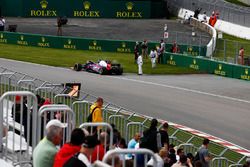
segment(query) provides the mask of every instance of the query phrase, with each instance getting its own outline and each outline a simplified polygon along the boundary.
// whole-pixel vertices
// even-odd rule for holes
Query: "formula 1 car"
[[[97,63],[91,62],[93,61],[89,61],[85,64],[81,64],[77,63],[74,65],[74,70],[77,71],[85,71],[93,73],[95,73],[103,75],[122,75],[123,73],[123,69],[120,64],[116,64],[112,63],[109,61],[102,60]]]

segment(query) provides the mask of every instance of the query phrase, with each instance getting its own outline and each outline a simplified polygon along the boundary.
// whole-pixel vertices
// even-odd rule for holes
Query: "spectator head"
[[[159,151],[159,155],[162,159],[166,159],[168,156],[168,151],[164,148],[163,148]]]
[[[53,143],[54,145],[58,145],[60,144],[63,137],[63,128],[65,128],[65,125],[61,123],[62,122],[56,119],[52,119],[54,120],[51,120],[47,123],[46,128],[46,133],[47,131],[46,135],[47,139]]]
[[[99,97],[98,97],[96,102],[99,107],[102,107],[103,103],[103,98]]]
[[[176,152],[174,148],[170,148],[169,151],[170,154],[175,154],[175,152]]]
[[[170,125],[166,122],[164,122],[162,128],[167,131],[169,126]]]
[[[157,128],[158,123],[157,119],[152,119],[150,128]]]
[[[177,155],[182,156],[180,155],[184,155],[184,152],[182,148],[179,148],[177,151]]]
[[[136,133],[134,137],[135,141],[139,142],[137,141],[139,141],[141,137],[140,133]]]
[[[21,98],[21,96],[17,95],[15,98],[15,102],[16,104],[20,104]]]
[[[88,157],[91,156],[94,151],[95,147],[97,144],[98,143],[96,137],[94,136],[86,136],[82,145],[80,152],[84,154]]]
[[[194,167],[202,167],[202,162],[200,161],[196,161],[194,165]]]
[[[108,164],[111,166],[116,167],[122,167],[122,164],[120,158],[117,156],[112,156],[108,158],[107,163]]]
[[[78,128],[77,128],[73,130],[71,134],[70,144],[71,143],[73,145],[79,146],[83,144],[85,137],[85,135],[82,129]]]
[[[161,41],[161,43],[165,41],[163,39],[159,40]]]
[[[121,138],[119,142],[119,148],[125,148],[123,149],[127,148],[127,146],[126,142],[124,138]]]
[[[210,141],[209,139],[204,139],[203,141],[203,145],[207,147]]]
[[[101,132],[100,136],[100,140],[99,138],[101,144],[104,145],[106,145],[107,146],[109,142],[109,136],[107,132]]]
[[[169,150],[172,149],[174,149],[175,145],[174,144],[170,144],[169,146]]]
[[[179,160],[181,164],[186,164],[187,162],[187,156],[185,155],[181,155],[180,158],[180,160]]]
[[[193,154],[192,153],[188,153],[187,155],[187,159],[188,157],[191,161],[192,162],[194,158]]]

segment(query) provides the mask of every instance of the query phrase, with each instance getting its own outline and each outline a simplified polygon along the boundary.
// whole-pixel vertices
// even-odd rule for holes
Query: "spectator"
[[[163,38],[160,42],[159,54],[158,59],[158,63],[160,63],[158,64],[163,63],[163,55],[165,51],[165,41],[164,43]]]
[[[180,157],[180,161],[174,164],[172,167],[193,167],[193,166],[190,161],[187,157],[186,155],[181,155]]]
[[[91,162],[93,163],[97,160],[103,161],[102,160],[104,155],[108,146],[109,146],[109,136],[106,132],[102,132],[100,135],[100,144],[98,144],[95,148],[93,153],[92,154]]]
[[[135,149],[136,144],[139,142],[140,138],[141,137],[139,133],[137,133],[133,136],[135,137],[129,141],[128,145],[128,149]],[[128,158],[132,158],[132,155],[130,154],[128,154]]]
[[[108,164],[113,167],[122,167],[122,164],[120,158],[117,156],[113,156],[115,157],[109,157],[107,161],[107,165]]]
[[[156,159],[157,159],[157,163],[156,167],[163,167],[164,166],[164,162],[161,156],[157,153],[155,153]],[[152,167],[151,166],[153,167],[154,165],[154,161],[152,157],[151,158],[148,162],[147,165],[148,166]]]
[[[203,23],[207,23],[207,19],[206,12],[204,11],[201,22]]]
[[[199,158],[202,163],[202,167],[209,167],[209,163],[211,159],[208,149],[209,141],[209,139],[204,139],[203,144],[199,150],[198,152],[199,154]]]
[[[194,157],[192,153],[188,153],[187,156],[187,157],[190,161],[191,164],[194,165]]]
[[[82,129],[77,128],[72,131],[71,136],[70,142],[63,145],[63,146],[56,155],[54,163],[54,167],[63,167],[64,163],[68,160],[75,154],[79,152],[84,141],[85,137],[85,135]]]
[[[194,18],[198,19],[198,17],[202,9],[203,8],[197,8],[194,12]]]
[[[90,107],[90,114],[91,120],[89,121],[95,123],[99,122],[103,122],[102,112],[103,100],[100,96],[98,99],[97,97],[97,101]]]
[[[238,62],[238,64],[244,65],[244,49],[242,46],[239,51]]]
[[[184,22],[185,24],[189,24],[190,22],[190,16],[189,16],[187,11],[186,10],[184,17]]]
[[[169,151],[169,157],[168,155],[169,159],[169,165],[171,166],[177,162],[176,158],[175,149],[173,148],[170,148]],[[171,145],[169,146],[171,147]]]
[[[4,31],[5,27],[5,20],[2,15],[0,18],[0,31]]]
[[[87,136],[85,139],[80,151],[80,152],[71,157],[64,165],[63,167],[91,167],[91,164],[88,158],[91,156],[94,151],[95,146],[97,145],[97,141],[95,136]]]
[[[57,28],[58,26],[57,32],[57,36],[62,36],[62,17],[58,17],[57,20]]]
[[[65,128],[65,126],[58,120],[52,120],[48,122],[46,126],[46,137],[42,140],[39,143],[35,148],[33,154],[33,163],[34,167],[52,167],[54,163],[54,159],[56,154],[58,151],[59,150],[55,147],[60,144],[63,136],[63,128]]]
[[[142,51],[142,58],[146,58],[147,60],[148,54],[148,44],[147,40],[144,40],[141,45]]]
[[[196,161],[194,165],[194,167],[202,167],[202,165],[201,161]]]
[[[152,68],[155,68],[156,64],[157,52],[155,49],[152,49],[149,56],[150,56],[152,65]]]
[[[124,138],[121,138],[118,145],[115,149],[119,150],[120,149],[127,149],[128,148],[126,142]],[[124,157],[121,153],[121,155],[119,155],[120,159],[121,160],[125,161],[125,155]]]
[[[155,153],[159,152],[159,150],[161,147],[161,136],[159,132],[157,130],[158,121],[155,119],[154,118],[151,122],[150,128],[147,130],[143,132],[143,136],[142,143],[145,147],[145,148],[149,149]]]
[[[166,121],[163,125],[161,130],[159,131],[161,135],[161,141],[162,147],[166,147],[168,151],[169,147],[169,141],[168,128],[169,126],[167,122]]]
[[[210,25],[213,27],[214,27],[217,21],[217,18],[214,12],[213,12],[211,16],[210,15],[209,24]]]
[[[143,66],[143,60],[142,55],[139,55],[137,60],[138,68],[138,75],[143,75],[142,64]]]
[[[180,147],[177,151],[177,152],[176,158],[177,162],[179,161],[181,156],[184,155],[184,150],[181,148]]]
[[[171,51],[173,53],[179,53],[180,51],[179,47],[176,42],[175,40],[172,46]]]
[[[137,60],[139,56],[139,52],[140,46],[139,42],[137,41],[135,46],[134,49],[134,57],[135,55],[134,60],[136,64],[137,62]]]

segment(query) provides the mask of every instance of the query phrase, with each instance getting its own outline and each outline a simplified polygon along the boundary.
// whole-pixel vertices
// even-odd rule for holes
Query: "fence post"
[[[213,158],[212,161],[212,167],[220,167],[226,165],[224,166],[228,166],[228,159],[223,157],[215,157],[217,158]]]
[[[136,149],[138,150],[132,149],[114,149],[116,150],[111,150],[106,153],[103,158],[103,162],[106,163],[108,161],[109,157],[111,157],[118,154],[134,154],[139,155],[137,154],[142,154],[144,155],[144,159],[145,159],[145,155],[150,155],[153,159],[153,167],[157,167],[157,158],[155,154],[150,150],[146,149]]]

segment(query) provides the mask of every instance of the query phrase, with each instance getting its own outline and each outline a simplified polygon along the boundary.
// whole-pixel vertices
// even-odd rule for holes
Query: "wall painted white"
[[[250,27],[247,27],[239,25],[225,21],[221,20],[218,20],[215,25],[215,29],[224,33],[237,37],[250,40]],[[188,15],[194,15],[194,12],[186,9],[181,8],[179,11],[178,16],[180,18],[184,18],[184,16],[187,10]],[[201,19],[202,15],[199,15],[199,19]],[[209,17],[206,18],[209,19]]]

